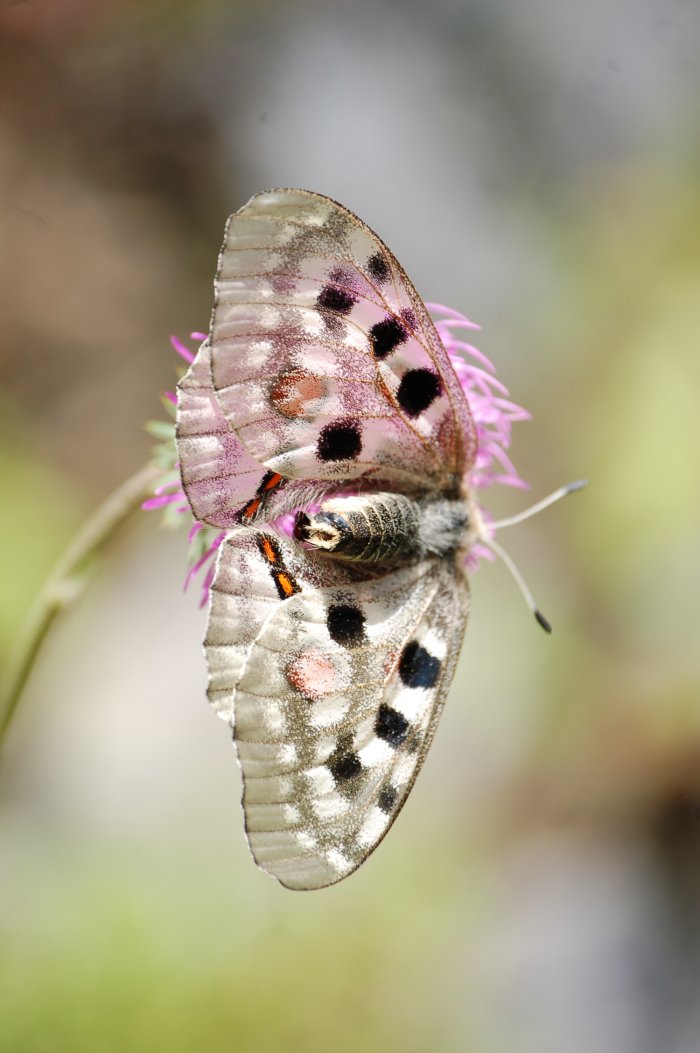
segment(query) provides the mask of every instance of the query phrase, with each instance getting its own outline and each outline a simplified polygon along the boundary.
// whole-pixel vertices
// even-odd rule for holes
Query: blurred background
[[[348,882],[309,895],[288,893],[254,867],[243,838],[239,778],[229,737],[204,702],[203,615],[194,592],[182,595],[187,538],[159,528],[158,514],[140,513],[120,532],[79,604],[58,624],[41,654],[0,759],[0,1051],[12,1053],[122,1051],[427,1050],[507,1053],[696,1053],[700,1048],[700,489],[697,464],[700,436],[700,6],[693,0],[433,0],[334,2],[4,0],[0,9],[0,443],[2,565],[0,644],[4,655],[51,564],[98,502],[148,459],[150,443],[142,424],[161,413],[158,393],[174,384],[176,362],[167,336],[207,327],[224,218],[260,189],[288,184],[328,193],[361,215],[392,247],[424,297],[465,311],[484,326],[478,342],[535,422],[516,426],[512,454],[535,499],[571,478],[589,476],[590,489],[513,532],[507,542],[555,629],[550,639],[535,628],[503,566],[483,566],[473,577],[473,613],[458,674],[430,757],[398,824],[378,853]],[[506,490],[492,497],[496,516],[521,509],[524,496]]]

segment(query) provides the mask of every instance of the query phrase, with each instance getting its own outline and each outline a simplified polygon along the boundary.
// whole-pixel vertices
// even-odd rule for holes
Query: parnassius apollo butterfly
[[[183,486],[196,520],[229,531],[219,551],[205,643],[211,704],[232,727],[244,783],[243,801],[247,834],[256,862],[290,889],[313,889],[337,882],[358,867],[381,841],[407,798],[432,740],[458,658],[470,604],[464,556],[484,528],[466,483],[478,443],[466,396],[426,308],[398,261],[377,236],[348,209],[316,193],[284,189],[258,194],[228,220],[218,266],[210,334],[178,388],[177,447]],[[293,529],[283,529],[284,516],[292,513]]]

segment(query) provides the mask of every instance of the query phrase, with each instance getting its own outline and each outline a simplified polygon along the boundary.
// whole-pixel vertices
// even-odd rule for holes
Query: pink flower
[[[159,440],[153,451],[154,461],[163,467],[163,475],[154,491],[154,496],[141,504],[144,510],[162,510],[165,524],[169,526],[182,524],[183,513],[190,524],[188,537],[190,544],[190,567],[184,581],[185,590],[202,570],[203,574],[200,584],[201,594],[200,607],[206,604],[215,569],[215,555],[225,535],[223,531],[217,531],[197,520],[193,520],[190,504],[183,490],[175,446],[175,410],[178,397],[172,392],[166,392],[163,397],[163,403],[171,419],[166,422],[160,421],[152,422],[147,426],[150,433]],[[192,351],[177,337],[171,336],[170,341],[174,350],[190,366],[194,362],[196,351]],[[206,339],[206,334],[194,332],[189,336],[199,344]]]
[[[426,303],[469,403],[477,431],[478,447],[474,464],[469,473],[469,489],[482,491],[496,484],[528,490],[530,485],[521,478],[507,453],[511,439],[511,430],[513,422],[530,420],[532,415],[509,399],[509,391],[495,375],[495,367],[487,357],[473,345],[461,338],[466,330],[480,330],[479,326],[457,311],[436,303]],[[473,570],[481,558],[495,560],[495,554],[484,545],[476,543],[470,550],[467,563]],[[487,532],[490,517],[478,500]]]
[[[165,392],[164,403],[172,420],[149,424],[149,430],[159,441],[153,456],[165,471],[152,497],[141,506],[147,510],[161,509],[170,525],[189,517],[190,565],[185,581],[185,589],[200,573],[201,605],[206,604],[215,569],[215,557],[228,529],[235,524],[234,513],[248,500],[252,506],[259,495],[275,486],[276,477],[253,459],[230,429],[217,402],[212,396],[208,379],[206,346],[197,361],[205,367],[190,369],[181,387],[180,444],[186,451],[187,497],[183,489],[175,446],[174,413],[178,398],[171,392]],[[465,339],[469,332],[480,328],[456,310],[437,304],[428,303],[435,325],[469,403],[477,432],[478,450],[468,478],[469,491],[484,491],[495,483],[528,490],[508,455],[513,422],[529,420],[531,414],[510,400],[508,390],[495,375],[495,368],[485,355]],[[494,559],[492,550],[478,543],[471,547],[467,561],[473,569],[481,558]],[[173,335],[171,346],[192,367],[196,354]],[[275,518],[277,528],[291,535],[294,517],[289,511]],[[307,484],[300,488],[300,504],[309,507]],[[198,342],[206,341],[206,334],[193,331],[191,339]],[[211,460],[217,462],[216,485],[212,486]],[[477,500],[488,532],[489,516]]]

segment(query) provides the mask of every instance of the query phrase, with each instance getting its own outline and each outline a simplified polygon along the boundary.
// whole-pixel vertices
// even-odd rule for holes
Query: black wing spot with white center
[[[401,655],[398,669],[401,680],[409,688],[432,688],[437,681],[441,667],[441,661],[431,654],[415,640],[407,644]]]
[[[355,647],[365,642],[365,617],[360,608],[355,606],[338,604],[330,606],[327,613],[327,626],[329,634],[334,642],[345,647]]]
[[[317,445],[317,454],[320,460],[326,462],[354,459],[358,457],[362,449],[362,438],[359,423],[352,420],[339,420],[326,425],[320,433]]]
[[[441,393],[442,387],[440,379],[434,371],[424,368],[410,369],[403,375],[396,394],[396,398],[400,406],[409,417],[417,417],[429,407]]]
[[[404,715],[383,702],[379,709],[375,725],[375,731],[378,737],[393,747],[398,747],[406,740],[409,724]]]
[[[396,348],[407,340],[408,333],[405,327],[392,315],[377,323],[370,328],[369,333],[373,354],[376,359],[382,360],[392,353]]]

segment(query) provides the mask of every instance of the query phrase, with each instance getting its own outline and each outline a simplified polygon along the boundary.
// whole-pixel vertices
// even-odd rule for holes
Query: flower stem
[[[107,497],[74,538],[54,568],[32,606],[7,663],[0,682],[0,746],[3,741],[15,712],[37,656],[57,616],[71,605],[80,595],[86,583],[86,563],[98,553],[151,492],[154,484],[162,473],[162,469],[154,465],[148,465],[128,479]]]

